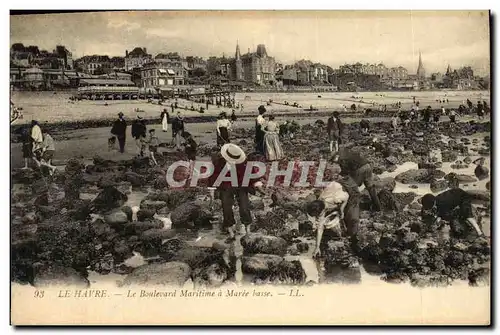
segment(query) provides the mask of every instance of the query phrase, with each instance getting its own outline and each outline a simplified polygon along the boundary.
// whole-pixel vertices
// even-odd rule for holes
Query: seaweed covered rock
[[[114,209],[123,206],[128,199],[126,195],[119,191],[114,186],[110,186],[104,188],[91,203],[91,208],[96,211],[106,211]]]
[[[123,283],[124,286],[134,285],[147,286],[160,286],[158,285],[180,287],[189,279],[191,273],[191,269],[188,264],[180,262],[168,262],[166,263],[157,263],[142,265],[133,270],[133,272],[126,277]]]
[[[287,246],[287,242],[283,238],[255,233],[251,233],[246,235],[241,238],[241,244],[244,250],[244,253],[248,255],[255,254],[270,254],[283,256],[286,252]]]
[[[430,188],[433,193],[439,193],[447,189],[448,187],[448,181],[444,179],[439,180],[433,179],[430,184]]]
[[[276,255],[264,254],[256,254],[249,257],[242,257],[242,269],[243,273],[262,275],[267,275],[272,271],[283,261],[282,257]]]
[[[456,161],[458,157],[458,153],[454,151],[444,151],[441,153],[442,157],[442,161],[445,162],[452,162]]]
[[[404,184],[426,183],[430,183],[434,179],[438,179],[444,177],[445,173],[443,171],[432,169],[413,169],[401,173],[396,176],[395,180]]]
[[[84,288],[88,288],[90,284],[89,280],[79,272],[74,269],[69,267],[65,267],[53,264],[48,264],[44,265],[34,266],[34,271],[33,286],[40,288],[40,287],[63,286],[68,286]]]
[[[177,207],[171,212],[170,217],[172,224],[172,228],[189,227],[211,227],[211,221],[210,221],[213,216],[207,208],[193,201],[192,201],[181,204]]]

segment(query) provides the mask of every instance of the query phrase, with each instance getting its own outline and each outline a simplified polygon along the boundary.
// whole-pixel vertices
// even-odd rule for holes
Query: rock
[[[438,169],[442,167],[442,163],[440,162],[419,162],[418,165],[418,169]]]
[[[261,234],[256,233],[252,233],[246,235],[241,238],[241,243],[243,247],[245,254],[270,254],[283,256],[286,252],[287,246],[287,242],[283,239],[279,237],[269,236]]]
[[[125,240],[120,240],[116,242],[115,242],[113,246],[113,251],[114,261],[120,263],[118,262],[122,262],[127,258],[133,255],[130,248]]]
[[[410,185],[409,188],[414,189],[418,189],[418,186],[416,185]]]
[[[453,180],[457,180],[460,184],[471,183],[476,182],[477,180],[475,177],[467,175],[451,173],[449,173],[449,174],[445,176],[445,179],[449,181]]]
[[[39,267],[34,266],[34,273],[33,286],[38,287],[71,286],[82,288],[88,288],[90,285],[90,283],[83,275],[72,268],[55,265],[43,265]]]
[[[179,251],[180,250],[189,248],[189,245],[184,241],[176,238],[172,238],[162,243],[160,248],[159,251],[160,256],[167,261],[172,259]]]
[[[482,155],[483,156],[489,156],[490,154],[490,149],[488,148],[481,148],[479,149],[478,150],[478,154]]]
[[[256,254],[249,257],[242,257],[242,270],[244,273],[251,274],[263,275],[268,274],[272,271],[283,261],[282,257],[276,255],[266,254]]]
[[[442,154],[442,161],[445,162],[452,162],[458,159],[458,153],[454,151],[443,151]]]
[[[155,213],[154,209],[140,209],[137,213],[137,220],[142,222],[143,221],[153,218],[153,217],[155,214]]]
[[[150,241],[158,242],[161,246],[162,240],[171,238],[177,234],[174,230],[154,229],[150,229],[145,231],[140,235],[140,240],[144,241],[145,242],[152,242]]]
[[[393,165],[395,165],[399,163],[399,161],[396,157],[392,156],[388,156],[390,157],[386,157],[385,160],[389,163]]]
[[[296,245],[297,247],[297,251],[298,249],[299,253],[307,253],[309,250],[309,244],[308,244],[304,242],[301,242]]]
[[[133,172],[126,172],[125,175],[126,180],[132,184],[132,186],[136,186],[136,187],[140,186],[144,186],[146,183],[146,178],[143,176]]]
[[[172,228],[189,227],[196,226],[194,227],[210,226],[210,220],[211,214],[208,212],[200,205],[192,201],[180,205],[174,209],[171,213],[170,218],[172,222]]]
[[[479,179],[477,180],[483,180],[489,177],[489,169],[483,166],[479,165],[475,168],[474,172],[475,176]]]
[[[448,187],[448,181],[444,179],[440,180],[433,179],[430,184],[430,188],[433,193],[439,193],[447,189]]]
[[[471,195],[472,199],[477,201],[490,203],[491,201],[491,195],[488,191],[478,190],[470,190],[466,192]]]
[[[150,286],[164,285],[165,286],[175,286],[180,287],[190,278],[191,269],[188,264],[180,262],[168,262],[166,263],[156,263],[143,265],[138,267],[124,279],[123,285],[127,286],[131,285]]]
[[[469,157],[465,157],[463,162],[466,164],[470,164],[472,161],[472,159],[468,156]]]
[[[12,181],[16,183],[29,184],[33,184],[33,183],[39,176],[38,172],[30,168],[26,169],[12,169],[11,174]]]
[[[133,217],[133,211],[131,207],[129,206],[123,206],[122,208],[121,206],[121,211],[122,211],[127,215],[128,221],[132,221]]]
[[[128,218],[126,214],[122,211],[120,209],[112,211],[104,216],[104,219],[106,223],[112,226],[121,226],[126,223],[128,222]]]
[[[265,206],[264,207],[264,202],[262,198],[258,197],[251,197],[250,202],[250,209],[253,210],[263,210]]]
[[[128,199],[126,195],[120,192],[114,187],[110,186],[103,189],[91,203],[91,208],[96,211],[105,211],[117,208],[123,206]]]
[[[413,169],[401,173],[396,176],[395,180],[404,184],[425,183],[429,183],[435,178],[437,179],[445,176],[444,172],[440,170],[426,169]]]
[[[161,222],[152,221],[148,221],[146,222],[132,222],[125,224],[123,228],[124,230],[124,234],[127,235],[139,235],[148,230],[153,229],[159,229],[163,228],[163,223]]]
[[[27,213],[22,219],[23,224],[28,225],[33,225],[38,223],[39,222],[39,218],[34,211],[29,213]]]
[[[167,189],[168,185],[168,183],[165,177],[159,176],[154,180],[153,187],[156,189],[160,190]]]
[[[378,190],[383,190],[383,189],[387,190],[391,192],[395,189],[396,185],[396,180],[392,177],[386,177],[379,180],[375,181],[375,185]]]
[[[218,287],[222,285],[228,278],[229,274],[229,268],[226,264],[220,263],[214,263],[202,268],[198,268],[193,271],[193,281],[196,287]]]
[[[162,201],[160,201],[146,200],[148,199],[141,201],[140,208],[143,209],[153,210],[156,212],[167,205],[166,202]]]
[[[154,194],[151,194],[146,197],[145,200],[164,201],[171,210],[175,209],[178,206],[187,202],[194,201],[196,196],[196,191],[189,189],[178,190],[180,189],[171,189]]]

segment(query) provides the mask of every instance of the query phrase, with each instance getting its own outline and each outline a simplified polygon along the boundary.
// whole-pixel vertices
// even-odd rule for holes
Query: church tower
[[[417,70],[417,77],[420,79],[424,79],[425,77],[425,71],[422,60],[421,53],[419,50],[419,62]]]
[[[240,81],[238,80],[243,80],[243,69],[240,51],[239,45],[238,41],[237,41],[235,57],[235,80]]]

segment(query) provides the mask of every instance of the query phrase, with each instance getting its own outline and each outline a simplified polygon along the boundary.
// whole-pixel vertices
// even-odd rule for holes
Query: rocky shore
[[[315,235],[307,221],[302,205],[318,197],[318,190],[275,187],[263,198],[251,196],[251,208],[255,218],[249,233],[232,242],[226,240],[227,236],[215,234],[213,241],[204,245],[195,244],[200,232],[216,230],[222,213],[220,200],[210,209],[205,188],[169,189],[165,177],[167,168],[173,162],[186,157],[181,153],[169,151],[158,158],[159,166],[150,168],[148,158],[117,161],[109,161],[96,156],[90,165],[76,159],[69,160],[63,171],[51,176],[44,170],[11,170],[11,257],[12,281],[37,286],[67,284],[89,286],[89,272],[104,274],[115,273],[125,276],[122,285],[157,285],[180,286],[191,280],[196,287],[217,287],[243,273],[243,280],[257,284],[308,284],[308,279],[300,255],[310,255]],[[447,285],[454,280],[468,280],[471,285],[488,284],[491,252],[488,240],[481,238],[461,238],[438,231],[421,220],[418,188],[425,183],[436,193],[457,185],[474,184],[488,177],[463,174],[460,170],[471,165],[476,156],[490,156],[490,123],[460,123],[453,126],[442,122],[439,133],[436,129],[424,129],[422,124],[412,124],[407,131],[391,134],[389,122],[372,123],[371,136],[362,135],[357,124],[347,124],[343,137],[345,146],[364,150],[374,168],[383,211],[374,215],[369,196],[364,190],[361,202],[362,216],[358,250],[349,250],[346,237],[339,237],[329,242],[324,258],[326,270],[353,271],[352,258],[357,255],[366,270],[392,282],[409,282],[416,286]],[[329,156],[325,125],[321,119],[312,124],[303,126],[294,139],[283,142],[283,147],[289,158],[281,163],[284,169],[289,159],[318,161]],[[476,210],[484,217],[490,216],[490,194],[487,188],[471,191],[478,203]],[[234,141],[249,153],[253,149],[253,130],[237,129],[233,135]],[[393,177],[384,176],[408,161],[415,163],[419,168],[402,172]],[[375,135],[388,148],[379,152],[365,150]],[[394,192],[396,185],[415,186],[415,192]],[[213,150],[211,145],[202,145],[198,156],[209,156]],[[130,199],[137,193],[145,194],[138,206],[130,205]],[[141,266],[130,264],[129,259],[140,255],[143,259]],[[454,163],[456,172],[444,172],[442,165]],[[325,178],[339,171],[335,164],[330,164]],[[178,168],[175,179],[179,180],[186,175],[186,171]],[[441,158],[428,158],[430,150],[440,152]]]

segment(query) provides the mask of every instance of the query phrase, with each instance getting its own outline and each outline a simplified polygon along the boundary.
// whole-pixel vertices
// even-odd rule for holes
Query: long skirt
[[[166,114],[165,114],[162,121],[162,130],[166,132],[167,130],[168,132],[168,122]]]
[[[284,156],[284,154],[279,140],[279,136],[278,133],[266,133],[264,137],[265,151],[266,159],[269,161],[281,160]]]
[[[218,132],[217,135],[217,143],[220,147],[221,146],[227,143],[230,143],[229,137],[229,133],[227,128],[225,127],[221,127],[219,128],[220,134],[220,136]]]

